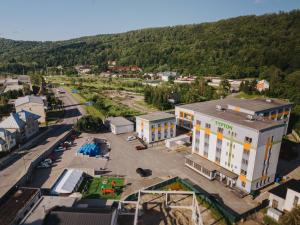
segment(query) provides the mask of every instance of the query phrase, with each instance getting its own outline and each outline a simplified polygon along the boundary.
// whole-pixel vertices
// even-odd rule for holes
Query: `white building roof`
[[[32,119],[37,120],[41,117],[40,116],[30,112],[23,110],[22,111],[15,113],[11,113],[9,117],[5,118],[4,120],[0,122],[0,128],[11,129],[20,129],[25,127],[26,123],[29,118],[34,118]]]
[[[122,126],[133,125],[134,123],[128,120],[123,117],[108,117],[107,119],[110,123],[111,124],[115,126]]]
[[[83,175],[83,171],[76,169],[68,169],[64,171],[62,175],[54,186],[52,190],[52,192],[58,194],[62,193],[69,194],[67,193],[72,193]]]
[[[1,128],[12,129],[20,129],[25,127],[25,123],[24,121],[20,119],[19,115],[16,113],[11,113],[10,116],[5,119],[1,122],[0,121],[0,126]]]
[[[14,85],[10,85],[6,86],[4,92],[6,92],[14,90],[18,90],[23,89],[23,85],[13,84]]]
[[[20,97],[19,98],[15,100],[15,105],[16,107],[27,103],[35,103],[39,104],[44,105],[43,99],[40,97],[39,96],[27,95],[28,96]]]

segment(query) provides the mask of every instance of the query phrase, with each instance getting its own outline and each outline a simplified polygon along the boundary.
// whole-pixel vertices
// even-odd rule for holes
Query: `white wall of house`
[[[283,211],[285,202],[285,199],[281,198],[278,196],[271,193],[270,192],[269,199],[269,207],[271,207],[277,209],[281,211]],[[275,207],[275,205],[274,201],[277,201],[277,207]]]
[[[113,124],[111,124],[111,132],[115,134],[120,134],[124,133],[133,132],[134,130],[134,126],[133,124],[129,125],[117,126]]]
[[[289,211],[291,211],[294,206],[295,208],[295,205],[294,205],[296,201],[297,201],[296,205],[300,205],[300,193],[290,189],[287,190],[286,200],[285,200],[283,209]]]

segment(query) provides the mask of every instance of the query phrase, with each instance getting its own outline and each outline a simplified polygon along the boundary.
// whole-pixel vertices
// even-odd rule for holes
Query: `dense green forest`
[[[78,64],[92,64],[95,72],[106,69],[107,60],[117,60],[119,65],[138,65],[146,71],[173,70],[186,74],[190,73],[201,75],[212,74],[221,75],[226,74],[232,77],[249,77],[258,76],[269,66],[273,65],[285,72],[292,72],[300,68],[300,10],[295,10],[287,13],[269,14],[261,16],[243,16],[211,23],[207,23],[169,27],[144,29],[118,34],[102,35],[87,37],[64,41],[52,42],[17,41],[0,39],[0,72],[22,73],[27,72],[45,73],[47,69],[61,65],[65,68],[63,72],[72,72],[71,67]]]

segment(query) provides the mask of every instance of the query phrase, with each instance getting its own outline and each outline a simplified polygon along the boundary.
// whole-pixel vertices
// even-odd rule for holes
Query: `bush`
[[[80,118],[75,125],[75,129],[78,131],[83,132],[90,132],[95,133],[93,132],[98,132],[102,129],[103,125],[103,121],[98,117],[93,116],[89,115],[88,115]]]
[[[266,215],[265,217],[264,215],[263,221],[265,225],[279,225],[279,223],[278,223],[273,219],[270,217]]]

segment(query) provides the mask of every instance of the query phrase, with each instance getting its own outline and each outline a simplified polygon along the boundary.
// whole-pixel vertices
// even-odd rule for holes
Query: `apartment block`
[[[142,139],[147,143],[151,143],[155,142],[174,137],[176,136],[176,123],[175,116],[171,114],[163,112],[156,112],[145,115],[137,116],[136,119],[136,132],[138,133],[138,137]]]
[[[232,187],[237,187],[247,192],[259,189],[274,181],[277,167],[282,138],[286,133],[290,110],[293,104],[275,100],[254,100],[224,99],[180,106],[177,110],[179,113],[185,110],[193,113],[193,131],[192,154],[186,157],[186,165],[197,172],[211,180],[216,179]],[[277,103],[277,109],[273,106]],[[176,119],[183,119],[181,117]]]

